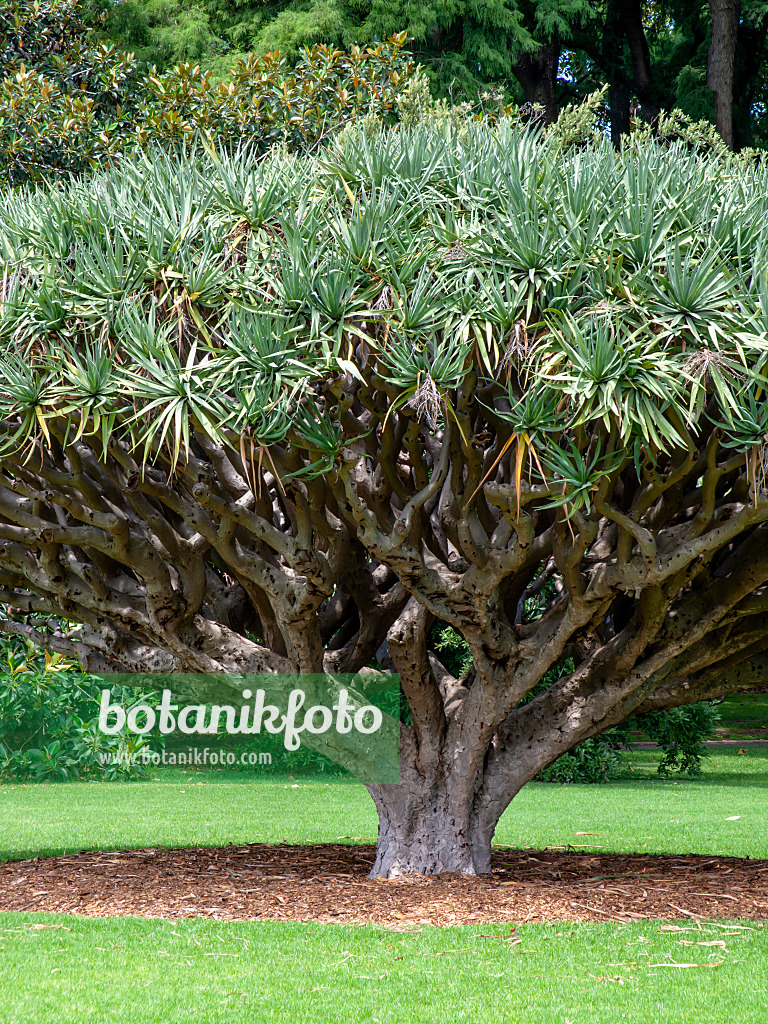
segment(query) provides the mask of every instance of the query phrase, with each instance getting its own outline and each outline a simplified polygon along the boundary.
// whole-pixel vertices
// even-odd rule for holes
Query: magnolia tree
[[[387,122],[396,120],[400,109],[408,111],[410,87],[416,68],[407,51],[405,31],[368,48],[353,47],[347,52],[323,45],[304,50],[293,67],[280,52],[234,59],[227,80],[214,85],[199,65],[183,64],[163,73],[144,69],[131,53],[91,41],[93,31],[82,0],[0,0],[0,186],[51,181],[113,165],[138,145],[193,143],[202,136],[215,139],[219,146],[235,146],[248,139],[262,153],[278,142],[292,150],[316,149],[324,139],[355,119],[377,117]]]
[[[347,134],[317,157],[203,154],[191,161],[155,153],[68,189],[6,195],[2,213],[0,600],[8,607],[3,630],[81,659],[90,670],[228,672],[232,680],[198,696],[236,698],[240,672],[353,672],[394,663],[406,698],[400,785],[370,785],[381,821],[375,875],[488,872],[495,823],[522,786],[566,750],[632,715],[765,685],[768,662],[768,500],[766,486],[768,292],[764,278],[768,173],[649,144],[617,154],[605,143],[565,153],[557,141],[503,127],[451,133]],[[428,640],[435,622],[451,625],[468,643],[472,664],[460,679],[452,676]]]

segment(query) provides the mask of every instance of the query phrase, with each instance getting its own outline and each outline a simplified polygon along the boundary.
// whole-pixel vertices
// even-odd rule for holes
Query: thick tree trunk
[[[401,784],[368,786],[379,815],[379,842],[376,862],[372,871],[373,877],[394,877],[408,873],[430,875],[446,871],[470,875],[490,872],[490,844],[499,817],[508,803],[509,779],[505,780],[504,799],[492,805],[483,781],[486,758],[494,734],[492,700],[496,698],[491,675],[473,671],[472,693],[467,692],[468,679],[456,680],[427,649],[427,638],[432,619],[424,607],[412,598],[388,633],[387,644],[411,711],[412,724],[401,729]],[[463,693],[462,712],[451,720]]]
[[[496,823],[480,823],[473,811],[471,798],[458,802],[445,781],[438,787],[430,787],[423,792],[408,786],[370,787],[379,815],[379,831],[377,857],[371,873],[373,877],[395,877],[409,873],[429,875],[445,872],[472,875],[490,872],[491,841]]]
[[[708,0],[712,25],[712,33],[707,62],[707,86],[715,95],[715,123],[719,133],[728,147],[733,148],[734,135],[733,130],[733,94],[734,72],[740,10],[739,0]]]
[[[543,117],[544,123],[553,123],[558,117],[558,108],[556,93],[557,74],[561,50],[560,44],[556,42],[544,43],[535,54],[523,53],[519,54],[512,70],[523,89],[528,103],[542,105],[544,112]]]
[[[631,126],[630,107],[630,92],[622,83],[612,83],[609,89],[609,110],[611,126],[611,140],[616,148],[620,146],[622,137],[629,134]]]

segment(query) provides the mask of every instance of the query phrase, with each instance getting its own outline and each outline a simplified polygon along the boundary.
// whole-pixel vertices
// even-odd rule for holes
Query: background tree
[[[715,122],[719,132],[730,149],[733,145],[733,114],[734,96],[733,91],[740,7],[739,0],[710,0],[709,7],[711,22],[711,38],[707,61],[707,85],[714,94]]]
[[[359,671],[385,648],[401,677],[411,716],[402,729],[402,785],[370,788],[381,818],[376,874],[488,871],[493,827],[519,788],[565,751],[629,716],[765,684],[768,640],[768,501],[766,483],[768,289],[762,271],[768,191],[763,170],[647,143],[615,153],[607,142],[568,151],[555,131],[545,138],[506,126],[434,132],[347,133],[319,157],[214,153],[190,160],[155,153],[63,190],[7,195],[0,217],[2,270],[0,420],[0,601],[17,610],[1,629],[81,660],[88,669],[231,672],[230,683],[199,696],[236,698],[242,671]],[[430,646],[434,621],[450,624],[468,643],[473,663],[454,677]],[[23,615],[51,615],[81,625],[47,634]]]
[[[396,100],[406,89],[416,67],[405,50],[405,33],[370,48],[353,47],[348,53],[318,45],[291,64],[276,53],[234,61],[225,81],[214,85],[209,72],[186,63],[163,73],[148,72],[130,53],[97,41],[78,0],[15,0],[0,6],[0,20],[6,29],[3,67],[5,76],[0,84],[0,181],[12,185],[58,179],[113,164],[125,152],[150,142],[181,143],[214,137],[220,147],[252,142],[262,153],[278,142],[294,150],[319,146],[333,132],[361,116],[393,121],[397,115]]]
[[[681,108],[688,116],[713,120],[729,146],[763,145],[767,139],[766,40],[768,5],[765,0],[718,0],[709,5],[682,0],[667,3],[607,0],[591,5],[578,0],[492,0],[481,5],[462,0],[413,4],[398,0],[386,4],[354,0],[203,0],[182,19],[175,0],[122,0],[110,8],[111,33],[124,44],[138,48],[139,56],[164,65],[182,58],[201,60],[217,74],[224,73],[234,55],[278,49],[293,60],[304,46],[322,43],[347,46],[365,43],[407,30],[416,57],[428,70],[436,94],[463,100],[492,85],[507,90],[509,99],[542,104],[545,120],[552,122],[565,103],[580,99],[602,85],[610,84],[611,129],[616,140],[627,132],[635,108],[652,124],[661,109]],[[186,33],[195,34],[187,45]]]

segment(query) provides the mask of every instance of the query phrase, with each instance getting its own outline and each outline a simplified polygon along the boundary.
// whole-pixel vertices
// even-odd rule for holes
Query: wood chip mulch
[[[256,844],[209,849],[148,849],[111,853],[93,852],[0,864],[0,911],[45,911],[97,916],[139,915],[167,918],[199,916],[232,920],[311,920],[323,922],[384,924],[398,929],[427,924],[444,925],[489,922],[622,921],[653,919],[732,918],[768,919],[768,861],[700,856],[616,855],[594,856],[576,852],[495,850],[492,876],[473,878],[451,875],[375,881],[366,877],[374,860],[374,847],[349,845],[279,846]]]

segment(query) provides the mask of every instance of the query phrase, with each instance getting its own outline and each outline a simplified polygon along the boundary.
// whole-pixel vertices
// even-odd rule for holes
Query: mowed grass
[[[497,1021],[512,1024],[657,1024],[763,1024],[768,1017],[768,932],[754,921],[726,926],[683,924],[583,925],[428,928],[402,933],[371,927],[322,926],[314,924],[229,923],[201,920],[88,919],[62,915],[0,914],[0,1021],[4,1024],[172,1024],[240,1024],[244,1021],[319,1024],[464,1024]]]
[[[91,919],[65,915],[0,913],[0,1024],[241,1024],[245,1021],[308,1024],[457,1024],[502,1021],[512,1024],[764,1024],[768,1017],[768,933],[762,923],[639,922],[631,925],[489,925],[396,932],[380,928],[291,923],[121,918]],[[85,849],[265,842],[374,842],[376,831],[374,808],[363,788],[352,782],[165,770],[152,782],[0,786],[0,859]],[[497,842],[516,847],[569,846],[597,851],[690,852],[768,857],[768,747],[751,747],[746,754],[721,749],[707,761],[703,779],[666,781],[654,776],[655,754],[632,753],[626,779],[603,786],[528,785],[498,826]]]
[[[720,718],[718,725],[719,729],[725,730],[724,738],[728,737],[739,738],[759,738],[755,731],[765,732],[768,737],[768,694],[734,694],[722,702],[717,708]]]
[[[125,783],[8,784],[0,786],[0,860],[94,849],[225,845],[252,842],[303,844],[341,841],[374,843],[378,832],[374,807],[364,788],[354,782],[244,775],[227,772],[186,772],[167,768],[156,780]],[[514,800],[498,826],[495,843],[516,848],[571,847],[602,852],[691,853],[768,858],[768,747],[760,746],[739,755],[736,749],[718,750],[705,763],[705,774],[699,779],[662,780],[653,774],[656,757],[651,751],[632,752],[627,779],[596,786],[529,784]]]

